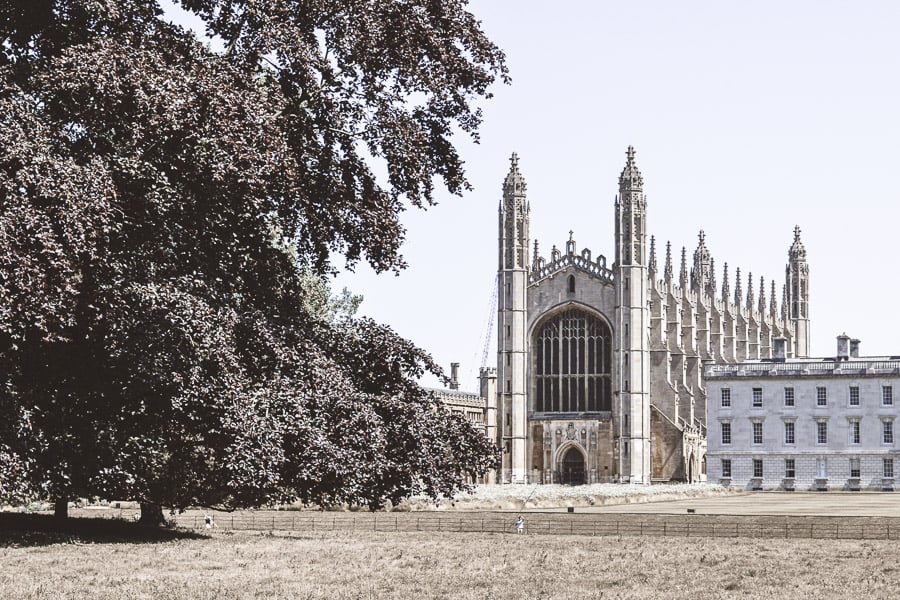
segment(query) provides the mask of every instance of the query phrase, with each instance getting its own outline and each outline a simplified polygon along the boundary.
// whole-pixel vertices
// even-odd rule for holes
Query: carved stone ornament
[[[573,423],[569,423],[568,427],[567,428],[567,439],[569,440],[573,440],[575,439],[576,431]]]

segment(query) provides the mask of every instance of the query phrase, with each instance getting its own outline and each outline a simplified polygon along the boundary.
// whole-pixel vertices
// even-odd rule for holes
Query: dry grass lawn
[[[0,547],[0,598],[33,599],[91,599],[218,600],[253,598],[280,599],[333,598],[343,599],[400,598],[522,599],[527,598],[849,598],[896,598],[900,579],[895,542],[856,540],[756,540],[752,539],[612,537],[352,532],[275,535],[215,532],[209,539],[180,539],[141,543],[41,543],[21,546],[8,542]]]

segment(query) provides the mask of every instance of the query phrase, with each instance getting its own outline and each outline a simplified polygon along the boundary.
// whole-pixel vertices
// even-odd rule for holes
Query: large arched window
[[[555,315],[543,323],[537,332],[534,344],[534,379],[536,394],[534,409],[538,412],[598,412],[611,410],[611,379],[612,343],[610,327],[603,321],[579,309],[569,309]]]

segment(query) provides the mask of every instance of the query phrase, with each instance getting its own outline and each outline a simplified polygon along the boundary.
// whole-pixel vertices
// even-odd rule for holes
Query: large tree
[[[427,354],[370,320],[321,318],[303,277],[328,274],[337,255],[350,267],[364,259],[377,271],[402,269],[400,212],[406,207],[433,203],[436,178],[457,195],[468,188],[452,138],[455,131],[475,136],[481,118],[475,104],[496,78],[507,79],[502,53],[486,39],[462,0],[184,0],[177,3],[206,22],[206,41],[168,21],[157,2],[145,0],[11,0],[0,4],[0,452],[18,466],[0,471],[0,490],[10,489],[27,473],[34,488],[57,500],[61,512],[70,497],[99,494],[129,496],[151,507],[198,505],[233,507],[298,498],[311,503],[355,502],[373,506],[411,493],[452,494],[495,462],[494,450],[479,433],[441,406],[414,382],[426,370],[439,371]],[[384,167],[383,181],[376,177],[370,163]]]

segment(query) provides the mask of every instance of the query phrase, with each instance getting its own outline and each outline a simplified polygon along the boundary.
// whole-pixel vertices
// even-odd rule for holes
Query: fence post
[[[663,523],[663,527],[664,537],[668,536],[667,535],[667,523],[665,520]]]
[[[421,531],[420,526],[420,519],[421,518],[417,517],[416,522],[416,532]]]
[[[373,531],[377,531],[377,515],[374,515],[373,522]]]
[[[231,528],[233,531],[234,527],[234,515],[232,512],[231,519]]]
[[[315,516],[313,516],[312,519],[312,531],[315,531]]]
[[[395,514],[395,531],[399,531],[398,518]]]

